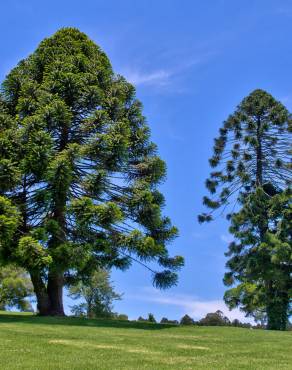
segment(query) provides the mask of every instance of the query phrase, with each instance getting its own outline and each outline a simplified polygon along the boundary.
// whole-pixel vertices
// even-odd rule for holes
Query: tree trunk
[[[50,300],[47,291],[46,287],[41,277],[39,272],[32,271],[30,274],[32,282],[37,299],[37,308],[39,315],[44,316],[46,316],[50,314]]]
[[[48,287],[47,289],[49,297],[50,303],[50,310],[49,314],[53,316],[65,316],[63,304],[63,294],[64,278],[63,273],[59,272],[49,272],[48,279]]]
[[[257,130],[256,135],[257,139],[256,158],[256,186],[262,186],[263,184],[263,165],[262,160],[263,162],[262,143],[261,123],[261,119],[259,117],[257,120]]]
[[[57,258],[48,273],[47,283],[46,285],[39,274],[31,274],[32,280],[37,298],[37,306],[40,315],[65,316],[63,302],[64,272],[58,268],[59,262]],[[49,251],[54,249],[66,241],[65,226],[66,223],[65,218],[65,211],[67,194],[64,190],[62,183],[59,187],[55,188],[55,194],[54,201],[55,205],[53,211],[53,218],[58,224],[58,230],[52,233],[48,246]],[[63,151],[68,143],[68,126],[63,126],[61,131],[59,152]],[[24,181],[24,189],[26,185]],[[24,196],[26,195],[25,190],[24,191]]]
[[[269,298],[267,307],[266,312],[267,310],[267,318],[268,320],[267,325],[267,329],[272,330],[286,330],[288,322],[288,314],[289,298],[287,292],[278,292],[276,288],[270,287],[269,292]]]
[[[64,279],[62,273],[54,273],[50,272],[48,278],[48,282],[47,287],[41,277],[40,273],[35,271],[31,271],[30,274],[37,300],[37,308],[39,316],[65,316],[63,304],[63,291]]]

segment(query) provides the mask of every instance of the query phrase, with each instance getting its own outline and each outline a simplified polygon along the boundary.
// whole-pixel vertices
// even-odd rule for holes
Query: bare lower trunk
[[[55,316],[65,316],[63,304],[63,292],[64,280],[63,273],[57,272],[50,272],[48,278],[48,289],[47,287],[50,303],[50,315]]]
[[[30,272],[30,274],[37,300],[37,311],[40,316],[65,316],[63,305],[63,273],[50,273],[48,278],[48,282],[47,286],[43,281],[39,272]]]
[[[50,314],[50,302],[46,287],[41,277],[39,272],[31,272],[30,274],[37,300],[37,310],[40,316],[46,316]]]

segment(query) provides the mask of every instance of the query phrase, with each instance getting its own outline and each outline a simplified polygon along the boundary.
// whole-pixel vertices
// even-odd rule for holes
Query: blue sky
[[[117,290],[124,293],[123,300],[114,305],[116,310],[128,314],[132,319],[152,311],[157,318],[164,316],[177,319],[187,312],[196,318],[216,309],[222,309],[231,317],[243,317],[242,313],[228,311],[224,306],[222,299],[224,288],[222,281],[225,262],[224,252],[230,239],[227,222],[222,218],[204,226],[197,224],[196,215],[202,211],[201,198],[205,193],[204,182],[209,172],[208,159],[211,154],[213,141],[223,120],[233,111],[242,98],[257,88],[265,89],[292,109],[292,79],[291,66],[292,44],[292,1],[248,0],[244,1],[222,0],[199,1],[195,0],[125,0],[121,1],[79,0],[40,1],[30,0],[1,1],[0,8],[1,15],[0,32],[0,81],[18,61],[32,53],[40,41],[62,27],[73,26],[88,34],[108,55],[116,72],[122,74],[137,87],[137,97],[143,102],[145,114],[152,131],[152,139],[158,144],[160,156],[167,162],[168,178],[161,188],[167,203],[165,210],[180,230],[180,236],[170,246],[171,253],[184,255],[186,261],[178,286],[167,291],[160,292],[152,288],[149,273],[139,266],[134,266],[125,273],[114,271],[112,277]],[[67,310],[70,302],[66,299]]]

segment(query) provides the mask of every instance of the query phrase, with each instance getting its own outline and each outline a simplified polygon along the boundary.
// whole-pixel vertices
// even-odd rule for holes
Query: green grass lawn
[[[72,318],[44,318],[21,314],[6,314],[0,314],[0,369],[26,369],[35,370],[50,369],[54,370],[63,369],[108,369],[112,370],[123,369],[210,369],[214,370],[221,369],[292,369],[292,332],[279,332],[223,327],[177,327],[169,325],[103,320],[92,320]]]

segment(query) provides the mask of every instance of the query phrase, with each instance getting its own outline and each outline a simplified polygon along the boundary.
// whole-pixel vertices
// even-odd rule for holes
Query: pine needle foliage
[[[162,213],[165,197],[156,189],[166,176],[166,166],[157,153],[157,147],[150,139],[150,131],[142,112],[142,106],[135,96],[135,88],[121,76],[115,74],[105,53],[83,33],[73,28],[64,28],[49,38],[43,40],[33,54],[19,63],[8,75],[2,85],[0,104],[0,194],[12,203],[20,214],[19,223],[14,237],[18,241],[1,251],[3,257],[13,260],[30,272],[38,300],[38,308],[42,314],[63,314],[62,288],[69,280],[82,275],[89,275],[99,267],[127,269],[134,260],[147,265],[153,276],[153,284],[161,289],[177,283],[177,271],[183,264],[182,256],[170,257],[166,245],[177,236],[178,231]],[[162,270],[152,267],[149,262],[161,266]]]

